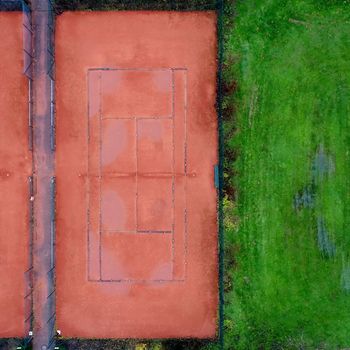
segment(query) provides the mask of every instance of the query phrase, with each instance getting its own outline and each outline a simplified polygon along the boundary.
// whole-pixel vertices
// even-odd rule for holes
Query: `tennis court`
[[[28,271],[30,264],[30,249],[29,234],[30,230],[29,199],[30,193],[29,178],[31,174],[31,153],[29,149],[28,134],[28,81],[23,72],[24,63],[23,42],[23,12],[0,12],[0,32],[5,34],[0,41],[0,104],[1,108],[0,129],[0,223],[1,230],[0,239],[0,278],[1,282],[0,295],[0,338],[19,337],[24,337],[29,328],[29,324],[31,316],[31,300],[30,275]]]
[[[218,295],[217,246],[217,193],[214,182],[214,168],[218,161],[216,99],[216,13],[210,12],[67,12],[57,17],[56,30],[56,176],[57,182],[56,273],[57,327],[64,337],[97,338],[174,338],[185,337],[210,338],[216,336]]]

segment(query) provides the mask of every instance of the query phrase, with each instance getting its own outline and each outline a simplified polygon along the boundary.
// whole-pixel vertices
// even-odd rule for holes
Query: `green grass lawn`
[[[235,188],[235,202],[230,197],[225,202],[226,246],[226,332],[225,343],[227,349],[337,349],[350,347],[350,31],[350,1],[330,0],[236,0],[234,23],[230,22],[230,16],[226,16],[226,56],[225,77],[229,91],[225,99],[226,156],[235,156],[235,162],[226,160],[226,188]]]

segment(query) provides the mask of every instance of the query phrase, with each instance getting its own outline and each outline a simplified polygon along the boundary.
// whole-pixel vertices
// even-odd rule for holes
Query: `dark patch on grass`
[[[308,184],[310,185],[307,185],[294,196],[293,202],[293,206],[295,210],[300,210],[304,208],[312,208],[314,207],[315,197],[315,186],[312,184]]]
[[[345,292],[349,294],[350,292],[350,265],[345,265],[347,266],[344,266],[342,271],[341,278],[341,282],[342,288]]]
[[[322,254],[325,258],[330,258],[334,257],[336,253],[336,249],[335,245],[330,238],[330,236],[325,224],[324,219],[321,215],[317,219],[317,233],[318,245],[320,250]]]
[[[325,152],[323,144],[321,144],[318,149],[313,162],[312,173],[313,180],[316,182],[319,182],[323,180],[326,176],[330,176],[335,170],[335,166],[331,156],[329,155]]]

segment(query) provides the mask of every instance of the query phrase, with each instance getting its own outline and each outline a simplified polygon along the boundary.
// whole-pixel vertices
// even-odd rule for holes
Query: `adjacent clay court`
[[[23,14],[18,12],[0,12],[0,33],[7,33],[0,39],[0,105],[1,109],[0,126],[0,220],[1,225],[0,244],[0,278],[1,282],[0,295],[0,338],[15,337],[24,337],[28,329],[28,318],[31,312],[29,299],[30,293],[27,270],[29,265],[29,192],[28,178],[31,174],[31,158],[28,141],[28,82],[23,73],[24,62],[23,47]]]
[[[77,12],[60,15],[57,19],[56,38],[57,152],[56,165],[57,193],[57,327],[64,337],[105,338],[167,338],[190,337],[207,338],[215,336],[217,319],[217,243],[216,190],[214,184],[214,167],[217,162],[217,119],[215,107],[216,89],[216,17],[215,12],[100,12],[88,13]]]

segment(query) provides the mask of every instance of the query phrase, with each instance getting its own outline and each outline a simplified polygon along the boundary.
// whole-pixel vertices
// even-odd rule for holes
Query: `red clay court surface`
[[[31,174],[31,157],[28,145],[28,83],[23,73],[23,44],[22,13],[10,12],[0,12],[0,33],[7,33],[0,40],[0,146],[0,273],[0,338],[15,337],[23,337],[26,331],[25,326],[25,319],[30,313],[30,309],[24,298],[28,292],[25,277],[25,272],[28,268],[29,250],[29,204],[28,178]]]
[[[69,12],[57,17],[56,38],[57,150],[56,167],[57,189],[57,327],[64,337],[103,338],[167,338],[190,337],[207,338],[215,336],[217,319],[217,232],[216,205],[217,195],[214,185],[214,166],[217,162],[217,121],[215,108],[216,90],[216,16],[214,12],[172,13],[168,12]]]

